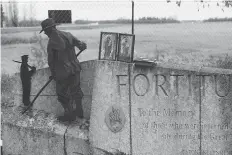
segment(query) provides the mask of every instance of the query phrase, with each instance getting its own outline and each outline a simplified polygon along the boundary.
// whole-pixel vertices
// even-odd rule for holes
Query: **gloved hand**
[[[34,66],[32,66],[32,70],[35,72],[36,71],[36,67]]]
[[[82,42],[81,43],[79,47],[80,50],[84,50],[88,48],[87,47],[86,43]]]
[[[55,77],[51,75],[50,77],[49,75],[49,79],[52,80],[52,79],[55,80],[57,79]]]
[[[32,65],[30,73],[31,71],[32,75],[35,74],[36,70],[36,68],[37,67],[33,66]]]

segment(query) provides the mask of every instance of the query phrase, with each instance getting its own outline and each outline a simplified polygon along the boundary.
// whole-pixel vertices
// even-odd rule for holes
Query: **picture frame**
[[[101,32],[100,37],[99,54],[99,60],[107,60],[116,61],[117,52],[118,44],[118,33],[112,32]]]
[[[131,34],[129,34],[119,33],[118,40],[119,38],[118,44],[117,61],[127,62],[129,63],[133,62],[134,52],[135,39],[135,35]]]

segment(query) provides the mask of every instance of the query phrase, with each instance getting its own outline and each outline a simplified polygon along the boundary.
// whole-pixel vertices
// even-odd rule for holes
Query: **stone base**
[[[57,120],[54,114],[50,114],[40,110],[31,110],[27,112],[23,115],[21,113],[24,107],[18,106],[16,107],[2,107],[2,129],[3,151],[3,155],[63,155],[67,155],[82,154],[87,155],[91,154],[90,149],[88,134],[88,126],[84,126],[83,123],[86,120],[78,120],[70,124],[66,123],[62,123]]]

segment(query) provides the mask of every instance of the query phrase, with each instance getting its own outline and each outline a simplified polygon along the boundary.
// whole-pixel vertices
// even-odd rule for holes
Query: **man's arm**
[[[51,47],[49,43],[47,50],[48,56],[48,63],[50,71],[51,71],[51,75],[55,78],[55,67],[54,66],[56,53],[55,52]]]
[[[87,47],[86,43],[83,42],[78,39],[70,33],[70,34],[72,38],[72,42],[73,46],[75,46],[79,48],[81,50],[85,50]]]

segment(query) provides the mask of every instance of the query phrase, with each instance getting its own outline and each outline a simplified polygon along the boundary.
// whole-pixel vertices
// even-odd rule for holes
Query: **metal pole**
[[[131,105],[132,107],[131,100],[131,66],[132,65],[128,64],[128,73],[129,79],[128,77],[129,83],[129,110],[130,126],[130,155],[134,154],[133,153],[132,137],[132,118],[131,120],[132,114],[132,109]],[[132,1],[132,34],[134,34],[134,1]]]
[[[134,34],[134,1],[132,1],[132,34]]]
[[[199,80],[199,120],[200,130],[199,128],[200,132],[200,148],[199,146],[200,155],[202,154],[202,131],[201,127],[202,121],[201,119],[202,115],[201,117],[202,107],[202,96],[200,95],[202,95],[201,91],[202,83],[202,79],[200,75]]]
[[[133,153],[132,137],[132,103],[131,99],[132,101],[131,96],[131,64],[128,64],[128,76],[129,90],[129,112],[130,126],[130,155],[134,154]]]
[[[2,4],[1,5],[1,27],[3,27],[3,22],[4,14]]]

